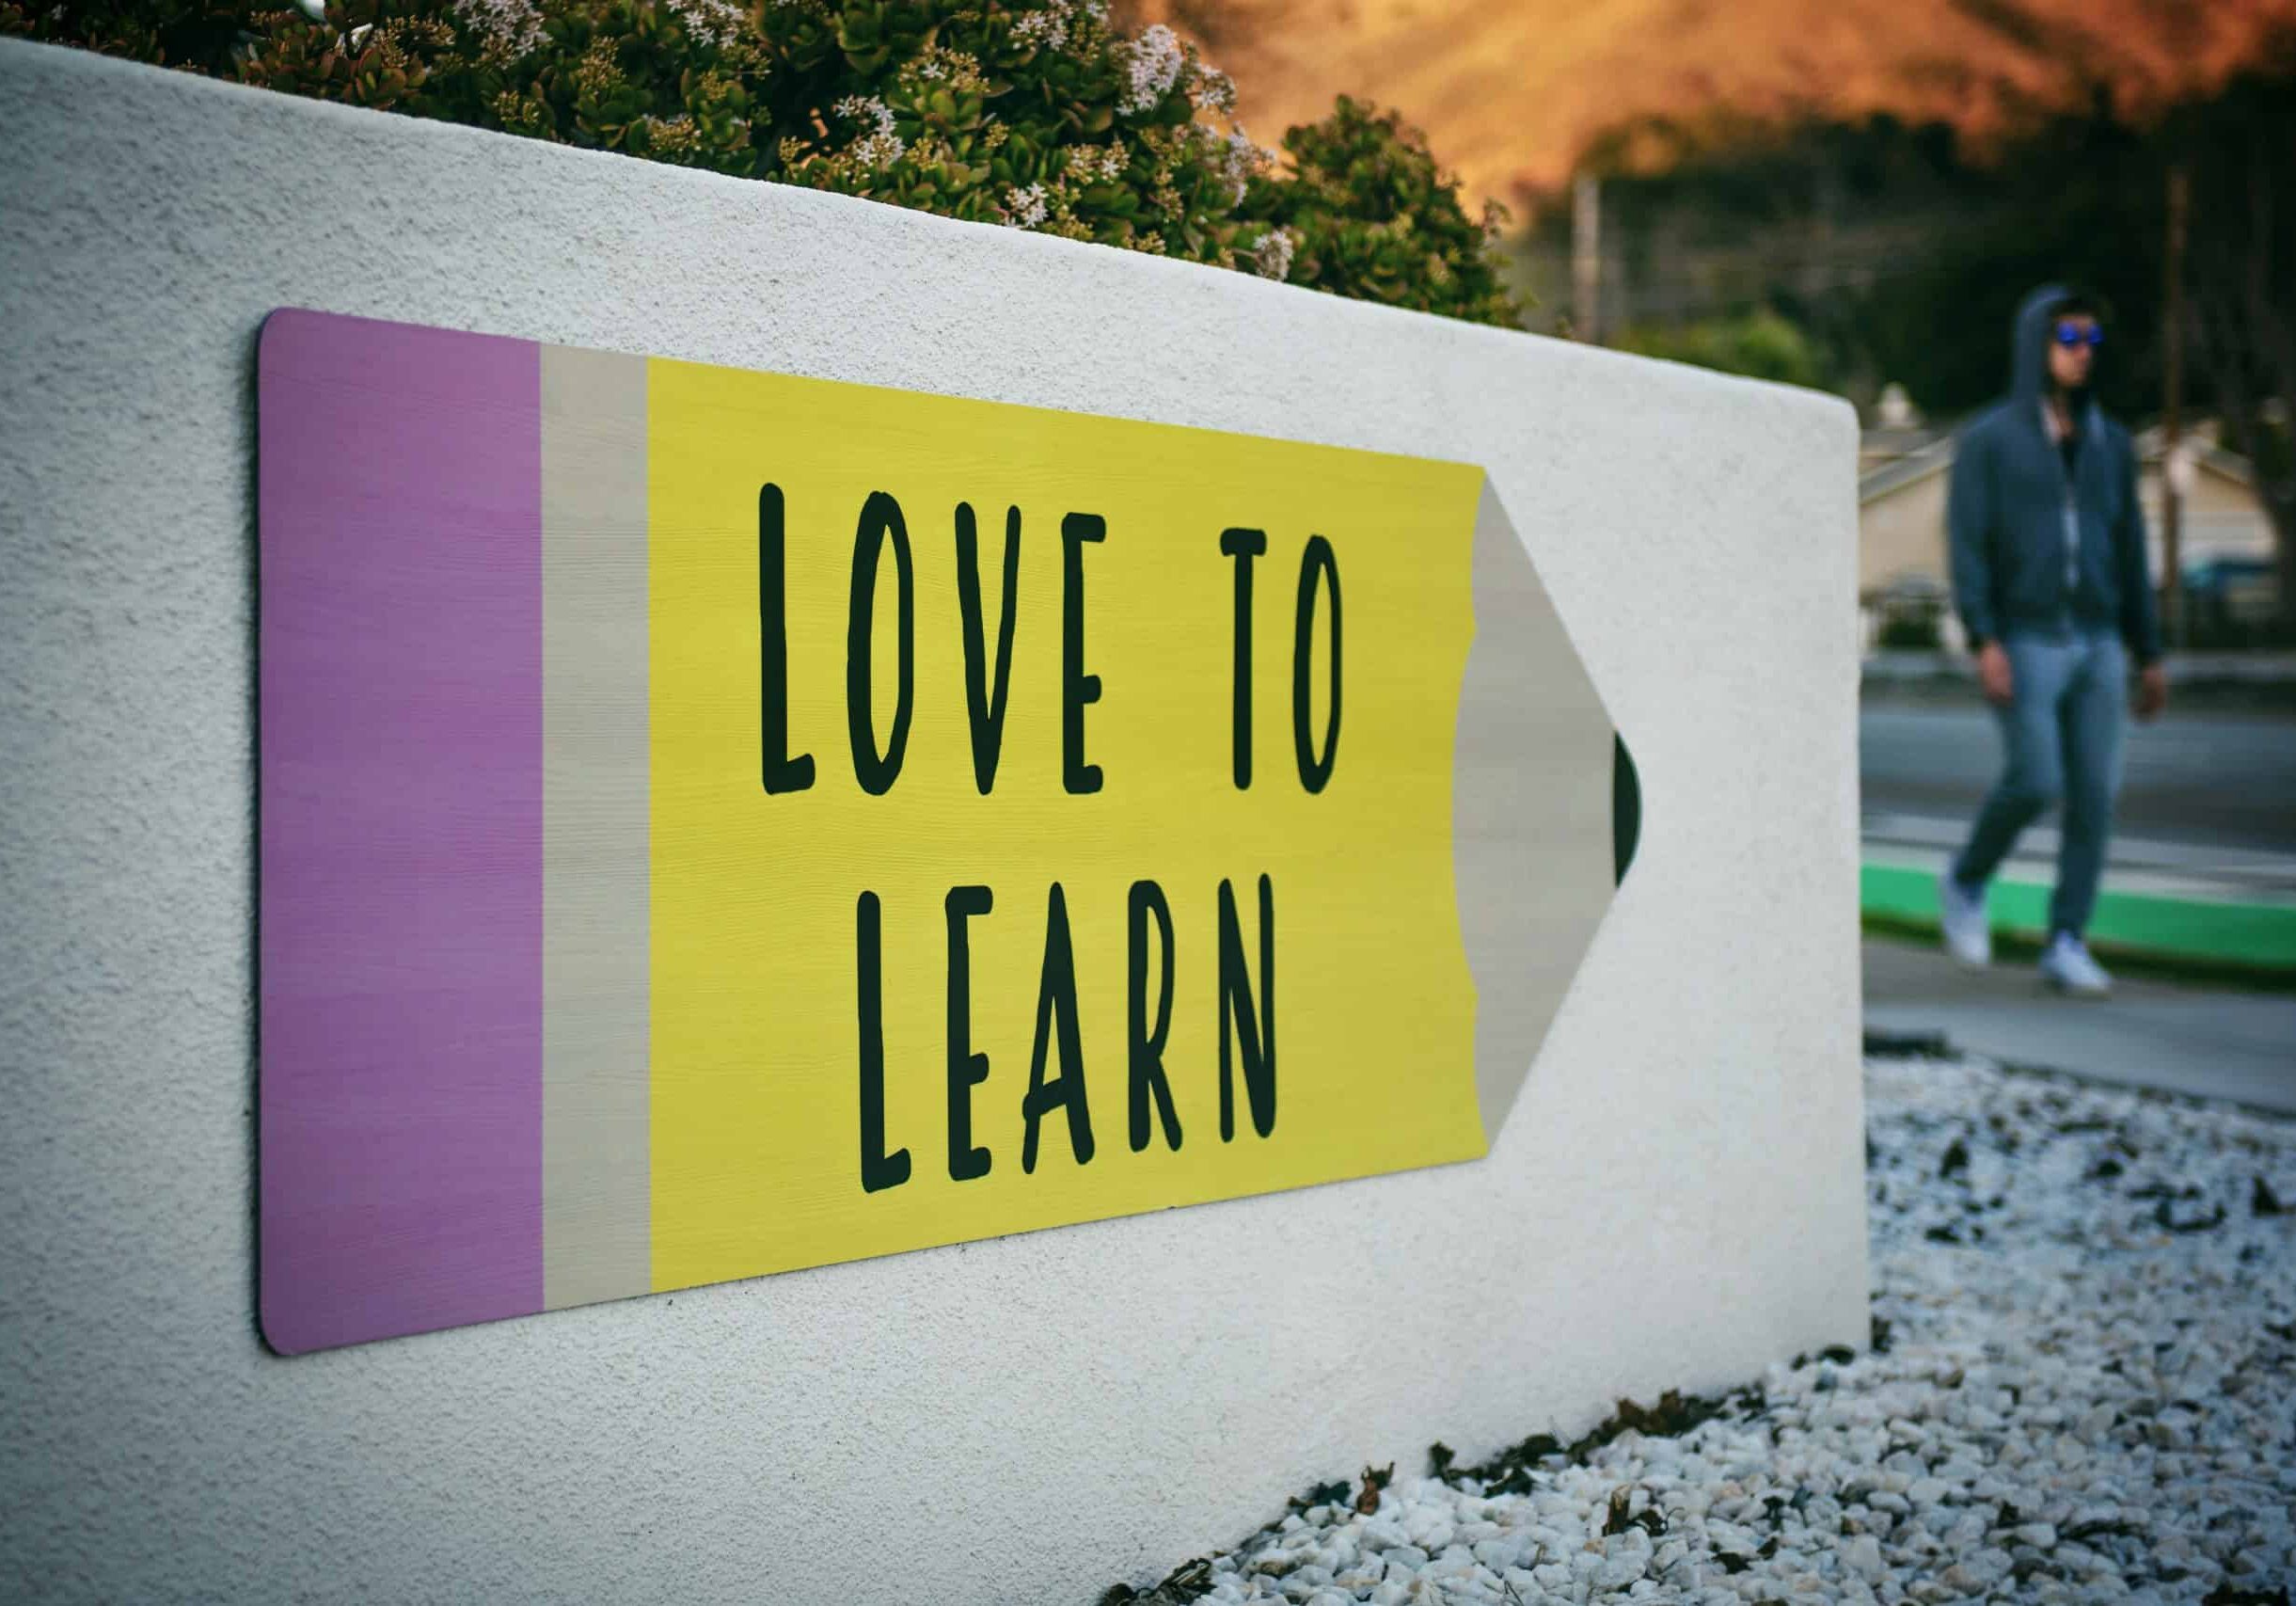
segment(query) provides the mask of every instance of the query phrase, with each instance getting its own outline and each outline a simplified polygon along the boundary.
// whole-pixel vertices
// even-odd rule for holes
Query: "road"
[[[2228,712],[2172,712],[2149,725],[2130,725],[2116,828],[2130,836],[2233,850],[2296,854],[2296,717]],[[1861,715],[1861,766],[1866,816],[1922,816],[1965,821],[1995,777],[2000,762],[1999,737],[1984,708],[1869,701]]]

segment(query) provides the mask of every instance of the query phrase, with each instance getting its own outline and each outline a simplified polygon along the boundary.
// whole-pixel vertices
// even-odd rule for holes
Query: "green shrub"
[[[1712,319],[1676,327],[1640,327],[1625,330],[1616,342],[1621,349],[1731,374],[1805,387],[1819,387],[1825,378],[1819,352],[1799,326],[1767,307],[1739,316]]]
[[[1288,278],[1336,294],[1488,324],[1516,326],[1521,312],[1505,287],[1493,245],[1507,215],[1496,202],[1487,203],[1481,220],[1469,220],[1459,200],[1457,178],[1440,172],[1419,132],[1343,95],[1330,117],[1315,124],[1291,128],[1283,138],[1291,171],[1255,180],[1245,197],[1244,215],[1280,227],[1293,246]]]
[[[1346,294],[1490,322],[1514,322],[1484,243],[1416,135],[1343,99],[1332,119],[1285,136],[1298,172],[1288,175],[1233,122],[1233,85],[1161,24],[1130,35],[1109,24],[1104,0],[325,0],[323,15],[257,0],[0,0],[0,31],[334,101],[872,199],[902,206],[1252,271]]]

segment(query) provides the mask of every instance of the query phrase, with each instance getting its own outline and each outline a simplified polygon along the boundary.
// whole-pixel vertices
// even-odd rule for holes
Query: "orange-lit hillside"
[[[1402,109],[1475,194],[1512,201],[1566,178],[1576,153],[1596,134],[1650,116],[1699,120],[1719,112],[1762,119],[1803,110],[1847,117],[1886,110],[1912,119],[1944,119],[1981,138],[2029,111],[2078,104],[2102,81],[2124,107],[2138,107],[2213,86],[2257,56],[2275,28],[2296,28],[2296,0],[1136,0],[1132,16],[1170,21],[1238,80],[1244,122],[1265,143],[1291,123],[1320,116],[1342,91]]]

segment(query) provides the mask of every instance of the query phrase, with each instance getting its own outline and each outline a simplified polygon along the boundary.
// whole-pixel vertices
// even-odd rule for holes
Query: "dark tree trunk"
[[[2233,90],[2211,119],[2192,130],[2195,184],[2188,305],[2193,345],[2214,395],[2229,440],[2254,466],[2256,494],[2274,533],[2280,633],[2296,636],[2296,125],[2286,83]]]

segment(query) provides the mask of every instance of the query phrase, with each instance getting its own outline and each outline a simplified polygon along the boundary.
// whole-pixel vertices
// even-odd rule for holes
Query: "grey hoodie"
[[[2019,308],[2013,328],[2012,392],[1965,429],[1956,441],[1947,516],[1954,597],[1973,646],[2011,632],[2062,636],[2074,628],[2116,629],[2140,664],[2161,657],[2160,632],[2146,561],[2144,516],[2137,493],[2136,460],[2128,434],[2089,398],[2081,401],[2079,447],[2070,474],[2043,416],[2048,348],[2056,310],[2070,295],[2054,284],[2033,291]]]

